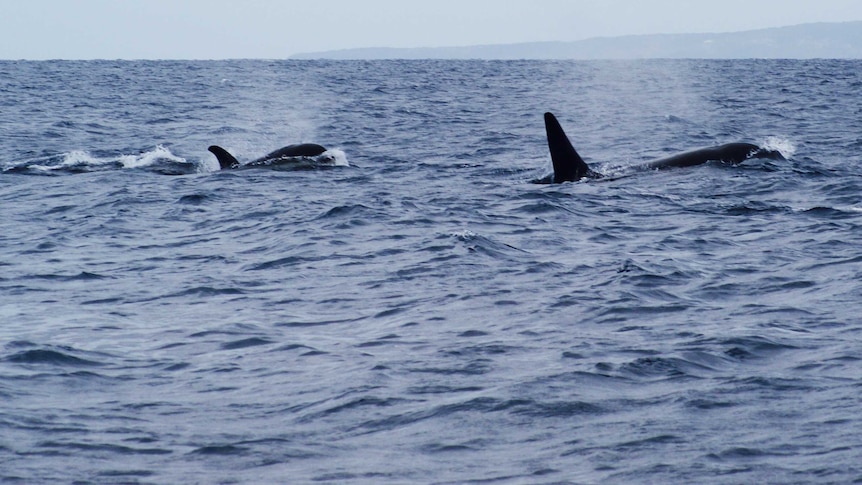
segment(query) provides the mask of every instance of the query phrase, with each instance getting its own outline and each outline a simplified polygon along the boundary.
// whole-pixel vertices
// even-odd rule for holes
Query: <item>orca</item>
[[[716,161],[734,164],[738,164],[746,160],[754,158],[763,158],[777,160],[786,160],[779,151],[766,149],[750,143],[727,143],[727,144],[688,151],[652,161],[639,166],[640,168],[655,169],[662,169],[676,167],[685,167],[703,164],[710,161]],[[535,182],[540,183],[560,183],[580,180],[584,178],[602,178],[602,174],[594,171],[584,162],[571,143],[557,119],[552,113],[546,112],[544,116],[547,139],[553,167],[553,174]]]
[[[218,160],[221,170],[251,167],[271,166],[289,162],[310,161],[313,157],[318,157],[328,150],[322,146],[315,144],[306,143],[304,144],[295,144],[283,147],[268,154],[245,164],[241,164],[237,159],[226,150],[220,146],[214,145],[208,147],[208,151],[214,154]],[[324,161],[333,161],[329,159]]]

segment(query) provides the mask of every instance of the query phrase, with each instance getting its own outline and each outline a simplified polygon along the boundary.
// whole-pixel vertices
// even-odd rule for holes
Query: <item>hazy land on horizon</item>
[[[296,54],[293,59],[575,59],[579,60],[677,58],[727,59],[740,58],[782,58],[805,59],[817,58],[862,59],[862,21],[836,23],[813,23],[793,26],[728,33],[661,34],[593,38],[569,42],[537,42],[510,44],[446,47],[397,48],[379,47],[359,48]]]

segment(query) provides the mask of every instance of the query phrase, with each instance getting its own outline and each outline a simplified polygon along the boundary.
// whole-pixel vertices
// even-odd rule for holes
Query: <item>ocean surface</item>
[[[862,61],[703,61],[594,62],[412,61],[0,62],[0,483],[181,483],[804,484],[862,484]],[[633,168],[639,163],[682,150],[736,141],[770,145],[789,158],[654,171]],[[541,115],[554,111],[582,156],[607,179],[550,185],[530,183],[551,170]],[[207,146],[221,144],[243,162],[299,141],[320,143],[338,155],[339,165],[221,170]]]

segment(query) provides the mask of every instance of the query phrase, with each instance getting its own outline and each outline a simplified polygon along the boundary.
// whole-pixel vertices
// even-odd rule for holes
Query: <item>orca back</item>
[[[317,144],[305,143],[307,144],[296,144],[283,147],[249,163],[248,165],[257,165],[275,162],[282,159],[309,157],[315,157],[325,152],[326,148]],[[216,145],[212,145],[207,149],[215,155],[222,170],[239,168],[240,164],[238,160],[226,150],[221,147]]]
[[[303,144],[296,144],[287,146],[274,151],[259,159],[259,161],[267,160],[271,160],[283,158],[304,157],[312,157],[317,156],[325,152],[326,148],[317,144],[305,143]]]
[[[761,148],[757,145],[746,143],[728,143],[723,145],[692,150],[656,160],[643,165],[647,168],[658,169],[673,167],[685,167],[699,165],[711,161],[723,162],[736,165],[752,158],[763,158],[777,160],[786,160],[779,151]]]

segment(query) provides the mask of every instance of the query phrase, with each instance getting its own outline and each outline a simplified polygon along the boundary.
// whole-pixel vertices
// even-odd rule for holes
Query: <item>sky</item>
[[[862,0],[849,0],[303,0],[0,0],[0,59],[184,59],[287,58],[293,54],[365,47],[434,47],[497,44],[542,41],[574,41],[588,38],[639,34],[732,32],[813,22],[862,21]]]

